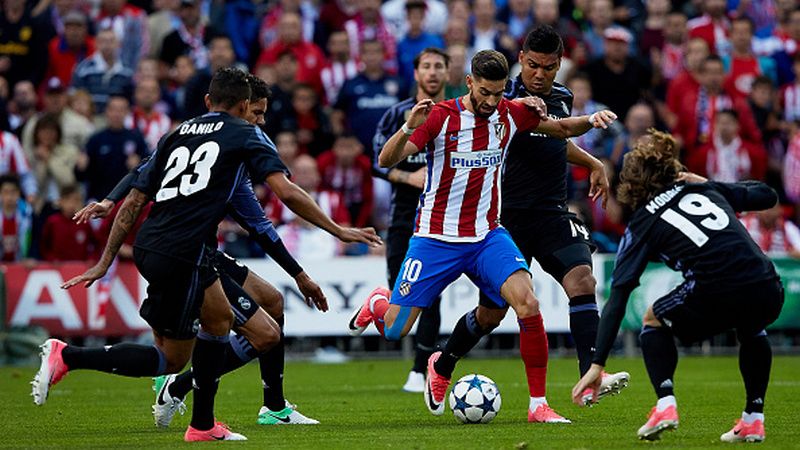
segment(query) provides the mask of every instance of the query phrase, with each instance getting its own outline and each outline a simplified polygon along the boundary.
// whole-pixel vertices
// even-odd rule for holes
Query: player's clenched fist
[[[609,110],[601,110],[590,115],[589,120],[590,124],[595,128],[601,128],[605,129],[617,120],[617,115]]]

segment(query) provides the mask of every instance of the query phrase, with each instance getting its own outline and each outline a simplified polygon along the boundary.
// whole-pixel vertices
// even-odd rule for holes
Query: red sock
[[[375,296],[373,303],[372,301],[373,322],[376,327],[381,335],[385,337],[384,328],[384,316],[389,308],[390,304],[388,300],[381,296],[379,297]]]
[[[548,342],[543,323],[542,314],[533,316],[517,320],[520,328],[520,353],[525,366],[530,395],[532,397],[544,397],[546,390],[546,376],[548,357]]]

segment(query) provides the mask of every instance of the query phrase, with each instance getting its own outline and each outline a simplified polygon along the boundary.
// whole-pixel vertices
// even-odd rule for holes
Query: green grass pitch
[[[635,433],[656,401],[640,359],[611,359],[609,370],[628,370],[632,377],[631,384],[620,396],[609,398],[590,410],[571,405],[568,394],[578,375],[574,359],[552,359],[549,368],[548,400],[557,411],[573,420],[573,425],[526,423],[527,391],[520,359],[466,359],[458,366],[454,379],[470,372],[482,373],[497,381],[503,400],[502,412],[488,425],[464,425],[457,423],[449,410],[440,418],[428,414],[420,394],[409,394],[399,391],[411,363],[404,361],[361,361],[340,365],[289,363],[286,370],[286,395],[302,412],[323,422],[317,426],[257,426],[254,419],[262,401],[257,365],[253,364],[223,378],[217,400],[217,417],[250,439],[245,443],[216,443],[190,445],[236,447],[342,449],[355,450],[379,448],[412,449],[478,448],[482,449],[679,448],[726,448],[718,436],[730,428],[743,407],[743,390],[735,357],[683,357],[675,379],[681,422],[678,431],[667,433],[659,443],[638,442]],[[34,407],[29,392],[34,368],[0,368],[0,397],[3,437],[0,448],[174,448],[188,445],[181,441],[189,416],[177,416],[170,430],[155,429],[149,409],[153,400],[150,379],[130,379],[92,372],[73,372],[53,390],[45,407]],[[796,406],[800,395],[800,357],[775,357],[766,406],[767,441],[758,448],[800,448],[800,415]]]

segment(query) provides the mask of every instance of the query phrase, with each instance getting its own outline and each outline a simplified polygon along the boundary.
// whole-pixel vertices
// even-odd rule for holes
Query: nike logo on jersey
[[[458,139],[458,135],[454,134],[453,134],[449,136],[449,140],[452,141],[457,141]]]
[[[524,264],[525,260],[524,258],[515,257],[515,260],[518,262],[523,262]]]

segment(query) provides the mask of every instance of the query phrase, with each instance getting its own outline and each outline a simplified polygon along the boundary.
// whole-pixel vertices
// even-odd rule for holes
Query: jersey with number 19
[[[415,235],[450,242],[478,242],[499,225],[501,168],[510,140],[517,131],[532,129],[539,125],[539,117],[525,106],[502,98],[495,111],[490,117],[482,117],[474,114],[465,108],[460,97],[435,104],[424,124],[419,127],[408,140],[427,153],[427,176],[424,191],[420,197],[415,226]]]
[[[215,234],[217,226],[226,214],[226,206],[240,181],[248,174],[257,182],[263,181],[269,173],[287,171],[274,148],[260,129],[224,112],[212,112],[183,123],[162,140],[154,156],[143,168],[133,187],[145,193],[155,202],[135,241],[136,247],[198,265],[208,236]]]

